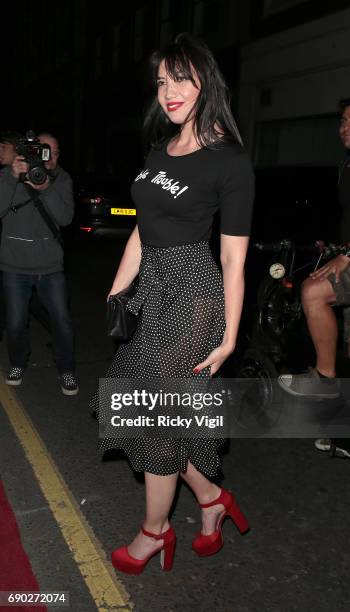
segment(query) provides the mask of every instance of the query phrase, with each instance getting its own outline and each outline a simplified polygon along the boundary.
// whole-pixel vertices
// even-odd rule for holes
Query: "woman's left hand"
[[[316,271],[309,274],[313,280],[318,280],[322,281],[326,279],[330,274],[334,273],[336,278],[336,282],[338,282],[341,273],[350,263],[350,258],[344,255],[338,255]]]
[[[206,360],[196,366],[193,370],[194,374],[197,374],[206,367],[211,366],[210,371],[210,375],[213,376],[220,368],[224,362],[234,350],[234,346],[227,344],[222,344],[215,349],[207,356]]]

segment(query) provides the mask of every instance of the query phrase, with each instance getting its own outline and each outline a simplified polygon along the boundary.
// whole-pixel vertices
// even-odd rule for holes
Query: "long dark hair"
[[[199,94],[194,106],[194,124],[195,132],[201,146],[211,149],[220,147],[224,142],[237,142],[242,145],[242,140],[230,108],[230,93],[213,55],[205,43],[186,33],[182,33],[175,38],[174,42],[163,50],[156,51],[151,55],[150,62],[154,92],[154,97],[146,113],[144,124],[144,138],[148,146],[158,147],[168,138],[180,132],[181,127],[172,123],[159,104],[156,91],[159,64],[164,60],[166,72],[176,81],[180,75],[196,85],[193,76],[193,69],[196,73],[201,86]]]

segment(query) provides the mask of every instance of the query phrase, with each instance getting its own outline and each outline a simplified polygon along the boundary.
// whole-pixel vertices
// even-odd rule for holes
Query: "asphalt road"
[[[332,459],[315,450],[311,439],[234,439],[223,458],[224,486],[234,492],[251,524],[251,531],[242,537],[228,520],[224,526],[225,545],[220,554],[201,560],[191,550],[191,540],[200,527],[200,514],[191,492],[184,486],[180,486],[171,521],[179,537],[174,567],[170,573],[161,572],[157,560],[153,559],[141,576],[119,576],[137,612],[165,612],[207,610],[223,612],[325,612],[350,609],[350,591],[348,572],[350,561],[348,536],[350,528],[349,504],[350,500],[349,477],[350,462]],[[141,478],[132,474],[124,457],[108,455],[102,463],[96,453],[97,425],[90,415],[88,402],[114,351],[113,345],[105,335],[105,298],[121,253],[122,241],[105,239],[79,242],[68,252],[67,267],[72,309],[77,335],[77,360],[81,391],[77,397],[62,397],[51,356],[50,335],[34,318],[31,322],[33,350],[23,384],[15,393],[23,405],[92,533],[108,558],[112,550],[130,541],[138,529],[143,517],[144,486]],[[79,612],[92,612],[97,609],[83,578],[84,570],[76,561],[66,542],[5,412],[0,411],[0,457],[1,475],[18,520],[23,540],[42,591],[59,589],[70,592],[70,609]],[[0,346],[0,368],[6,372],[7,358],[4,343]]]

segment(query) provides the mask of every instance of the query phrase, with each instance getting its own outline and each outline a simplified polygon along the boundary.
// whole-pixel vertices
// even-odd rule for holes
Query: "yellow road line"
[[[106,612],[120,610],[128,611],[133,609],[133,605],[127,592],[109,564],[99,544],[68,487],[51,457],[46,447],[20,402],[6,384],[0,373],[0,401],[4,409],[32,467],[43,493],[66,542],[71,551],[86,584],[100,612]]]

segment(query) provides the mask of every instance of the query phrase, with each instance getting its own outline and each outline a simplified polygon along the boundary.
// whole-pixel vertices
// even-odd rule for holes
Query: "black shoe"
[[[60,374],[59,378],[62,392],[65,395],[73,396],[78,394],[79,388],[77,380],[75,376],[72,372],[65,372],[67,373]]]
[[[13,386],[17,386],[21,385],[24,373],[24,368],[20,367],[11,367],[8,373],[6,380],[6,384]]]

